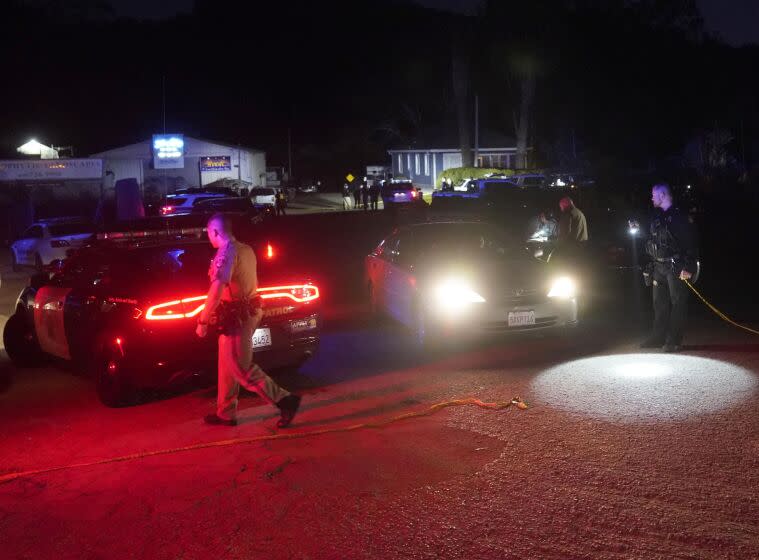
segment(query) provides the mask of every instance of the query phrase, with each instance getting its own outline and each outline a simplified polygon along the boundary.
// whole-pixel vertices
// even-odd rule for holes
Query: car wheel
[[[35,269],[39,272],[43,271],[44,266],[40,255],[38,252],[35,256]]]
[[[135,395],[134,389],[128,381],[129,373],[123,356],[120,350],[115,344],[105,342],[95,357],[92,370],[95,381],[97,394],[101,402],[108,407],[119,407],[131,404]]]
[[[40,365],[43,361],[43,356],[37,340],[33,325],[21,314],[17,312],[7,320],[3,333],[3,341],[5,349],[13,364],[19,367],[32,367]]]

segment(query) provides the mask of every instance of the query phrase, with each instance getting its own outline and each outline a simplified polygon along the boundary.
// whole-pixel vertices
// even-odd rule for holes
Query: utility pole
[[[475,94],[475,124],[474,122],[475,136],[474,162],[474,167],[480,167],[479,164],[479,107],[478,96],[479,95]]]
[[[292,156],[291,135],[291,130],[292,129],[288,128],[288,181],[292,181]]]

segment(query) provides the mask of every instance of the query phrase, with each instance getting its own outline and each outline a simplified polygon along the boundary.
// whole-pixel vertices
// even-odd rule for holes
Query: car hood
[[[423,290],[434,290],[435,286],[449,279],[458,279],[463,281],[488,301],[496,301],[505,297],[525,294],[546,292],[550,289],[551,271],[546,264],[533,258],[520,256],[510,257],[497,256],[493,258],[480,258],[476,257],[460,258],[432,259],[419,265],[417,275]]]

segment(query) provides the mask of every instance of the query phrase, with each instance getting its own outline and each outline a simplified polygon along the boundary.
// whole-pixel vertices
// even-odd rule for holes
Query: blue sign
[[[185,146],[182,134],[157,134],[153,136],[153,152],[154,168],[159,169],[171,169],[184,167],[184,156]]]

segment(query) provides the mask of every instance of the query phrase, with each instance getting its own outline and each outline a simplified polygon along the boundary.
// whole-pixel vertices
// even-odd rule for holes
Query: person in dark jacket
[[[378,180],[374,180],[369,188],[369,192],[371,204],[371,210],[378,210],[378,203],[380,195],[380,188]]]
[[[361,194],[363,209],[367,212],[369,205],[369,186],[365,183],[361,183]]]
[[[354,209],[358,209],[361,203],[361,187],[359,183],[357,183],[359,182],[355,183],[353,187],[354,205]]]
[[[652,187],[652,202],[655,210],[650,225],[649,236],[646,242],[646,251],[651,259],[654,317],[653,331],[647,339],[641,344],[641,348],[662,348],[666,352],[677,352],[681,350],[684,329],[687,318],[687,304],[689,289],[684,281],[690,280],[697,270],[698,254],[697,230],[687,214],[674,207],[671,189],[668,184],[657,184]]]
[[[588,241],[588,230],[587,221],[584,213],[575,206],[571,198],[567,196],[562,198],[559,203],[562,214],[559,224],[559,241],[565,243],[583,243]]]

